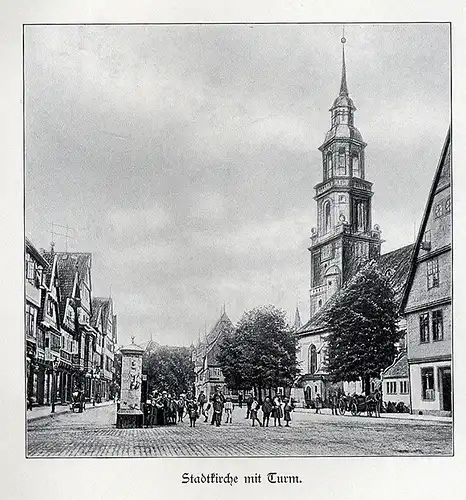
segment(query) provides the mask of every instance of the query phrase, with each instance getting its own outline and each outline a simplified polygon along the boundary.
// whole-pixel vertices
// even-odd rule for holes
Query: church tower
[[[380,257],[381,233],[378,225],[372,226],[371,199],[373,194],[372,183],[366,180],[365,142],[354,124],[354,113],[356,109],[348,91],[346,75],[345,48],[346,39],[342,37],[342,71],[340,91],[331,108],[331,127],[319,149],[322,154],[322,181],[315,186],[315,198],[317,205],[317,228],[311,229],[311,245],[309,249],[311,256],[310,291],[310,316],[312,317],[341,286],[352,277],[363,262]]]

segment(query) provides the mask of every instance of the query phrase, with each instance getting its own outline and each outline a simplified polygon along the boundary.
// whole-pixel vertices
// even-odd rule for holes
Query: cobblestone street
[[[184,423],[173,426],[138,429],[115,429],[116,409],[113,405],[88,410],[83,413],[66,413],[28,423],[27,444],[29,457],[146,457],[175,456],[179,457],[220,456],[293,456],[448,455],[452,454],[452,424],[448,422],[406,419],[374,418],[346,416],[317,415],[311,412],[299,409],[294,412],[291,427],[251,427],[250,421],[245,419],[245,409],[234,408],[234,423],[215,427],[198,420],[195,430],[191,429],[186,418]]]

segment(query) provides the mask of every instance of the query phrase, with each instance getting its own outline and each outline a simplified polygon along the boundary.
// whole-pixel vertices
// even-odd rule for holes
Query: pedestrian
[[[272,415],[274,419],[274,426],[276,426],[278,419],[278,425],[281,426],[281,419],[283,416],[283,412],[281,400],[279,396],[275,396],[273,403],[273,406]]]
[[[220,426],[222,417],[223,410],[225,399],[222,393],[220,392],[219,387],[216,387],[215,392],[212,398],[212,404],[213,412],[211,424],[212,425]]]
[[[189,399],[186,403],[187,412],[189,417],[190,423],[190,427],[195,427],[195,425],[196,421],[199,416],[198,411],[198,405],[195,400],[194,400]]]
[[[246,417],[244,418],[249,419],[250,417],[250,412],[253,399],[251,395],[249,393],[246,398],[246,402],[247,410]]]
[[[183,418],[185,409],[185,404],[184,395],[180,395],[176,403],[177,408],[178,422],[183,422]]]
[[[203,405],[203,408],[202,413],[204,417],[204,422],[208,422],[208,418],[209,412],[211,408],[211,403],[207,403],[206,405]]]
[[[291,412],[294,410],[292,401],[291,397],[285,404],[283,408],[284,418],[287,427],[288,427],[291,420]]]
[[[259,426],[262,426],[262,424],[258,418],[257,414],[258,412],[259,406],[260,406],[255,396],[252,399],[250,410],[250,418],[252,421],[252,426],[254,426],[256,420],[259,424]]]
[[[272,401],[271,403],[270,397],[266,397],[264,402],[262,406],[263,420],[263,426],[269,426],[269,422],[271,411],[272,413],[273,406]]]
[[[225,424],[226,423],[232,423],[232,415],[234,406],[232,401],[230,397],[227,397],[226,400],[224,407],[226,418]]]
[[[239,408],[242,408],[243,399],[243,395],[240,393],[238,397],[238,402]]]
[[[206,397],[203,391],[201,391],[198,397],[198,402],[197,400],[198,405],[198,409],[203,415],[204,413],[204,406],[206,403]]]
[[[322,408],[322,400],[319,394],[317,394],[315,400],[315,414],[320,413],[320,409]]]
[[[337,391],[333,391],[330,397],[330,401],[331,405],[332,415],[338,415],[338,412],[339,400]]]

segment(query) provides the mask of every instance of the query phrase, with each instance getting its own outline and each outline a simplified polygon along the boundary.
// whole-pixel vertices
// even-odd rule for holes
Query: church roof
[[[409,371],[407,355],[406,353],[402,353],[402,354],[398,356],[392,364],[383,371],[382,376],[385,378],[403,378],[408,377]]]
[[[334,138],[349,138],[354,139],[364,144],[364,141],[361,134],[357,128],[353,126],[346,124],[338,124],[330,129],[326,134],[324,144]]]
[[[196,349],[196,357],[201,356],[207,356],[207,362],[209,365],[213,365],[217,364],[218,345],[225,335],[234,332],[235,328],[227,314],[224,311],[204,340]]]
[[[395,302],[400,303],[408,275],[409,266],[414,246],[414,244],[410,244],[382,255],[375,261],[378,268],[381,273],[389,277],[390,284],[395,293]],[[302,328],[297,331],[298,335],[306,334],[313,331],[322,329],[326,327],[324,319],[325,314],[330,307],[337,299],[340,293],[350,285],[354,281],[365,266],[357,271],[348,282],[344,285],[342,289],[335,293],[330,298],[315,315],[311,317],[307,323]],[[370,265],[369,261],[366,265]]]

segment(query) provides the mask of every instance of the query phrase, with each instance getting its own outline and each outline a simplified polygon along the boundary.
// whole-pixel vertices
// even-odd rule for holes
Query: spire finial
[[[348,91],[346,77],[345,51],[344,46],[344,45],[347,41],[344,35],[344,25],[343,28],[341,41],[342,45],[342,74],[340,91],[340,95],[348,95]]]

